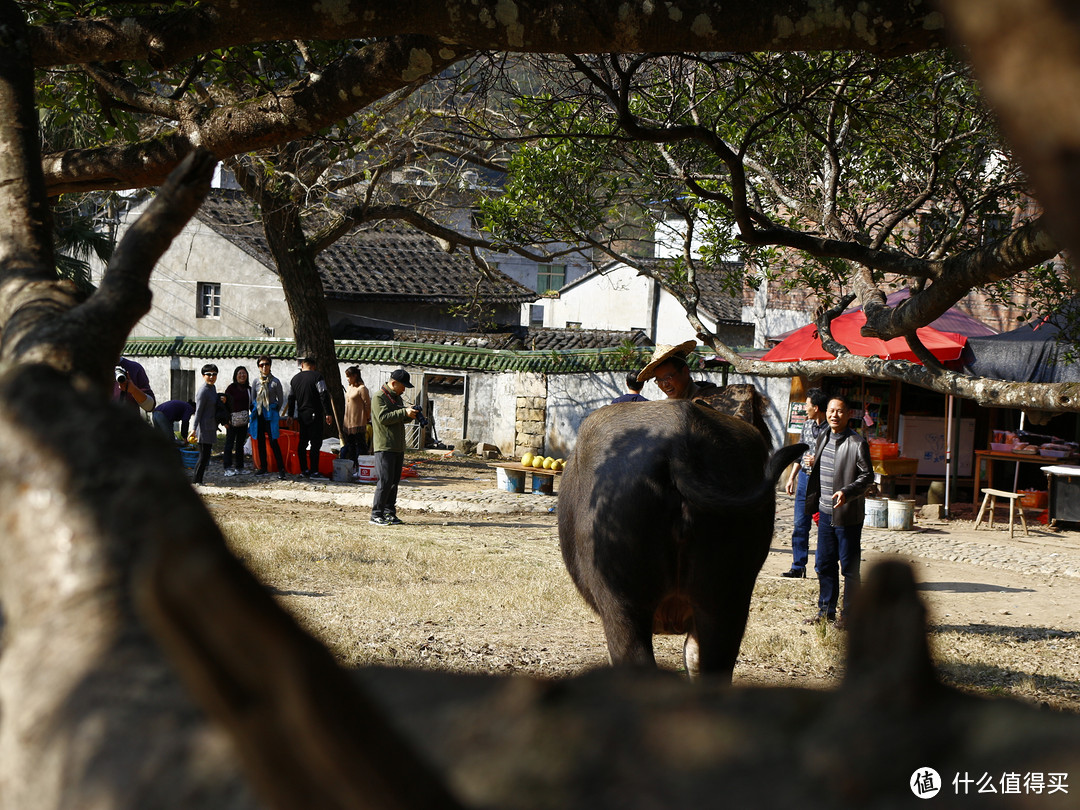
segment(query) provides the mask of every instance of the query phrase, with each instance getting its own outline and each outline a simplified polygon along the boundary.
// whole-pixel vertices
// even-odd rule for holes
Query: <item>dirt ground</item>
[[[368,485],[343,485],[214,478],[212,467],[208,481],[221,483],[202,492],[230,537],[238,525],[265,525],[288,545],[289,526],[301,526],[309,548],[328,547],[324,554],[305,550],[295,563],[276,556],[261,564],[257,553],[240,547],[238,552],[280,596],[283,602],[347,664],[383,663],[561,677],[607,663],[601,626],[574,592],[559,559],[554,512],[499,514],[484,512],[399,510],[407,527],[378,527],[367,524]],[[1080,560],[1080,532],[1033,528],[1030,536],[1009,538],[1003,529],[974,531],[970,519],[919,525],[899,554],[883,555],[868,535],[863,570],[887,555],[911,562],[930,612],[932,648],[946,681],[992,694],[1008,694],[1080,711],[1080,635],[1075,630],[1080,601],[1080,577],[998,567],[1000,559]],[[743,684],[831,686],[842,676],[843,633],[806,628],[801,621],[815,612],[816,579],[790,580],[779,575],[790,567],[791,498],[779,497],[773,546],[762,570],[735,680]],[[420,465],[421,477],[403,481],[400,500],[417,504],[429,493],[455,493],[474,499],[495,488],[494,469],[474,461],[429,459]],[[453,589],[500,588],[498,567],[484,574],[490,558],[501,556],[505,564],[533,566],[526,575],[507,567],[507,577],[534,577],[532,588],[503,598],[489,594],[491,605],[454,604]],[[384,573],[361,589],[349,580],[369,575],[359,569],[329,573],[325,562],[347,553],[335,549],[363,546],[358,563],[368,567],[374,558],[388,569],[416,569],[410,576]],[[682,639],[658,638],[657,655],[661,667],[680,669]],[[449,553],[461,570],[438,572],[448,563],[434,555]],[[980,560],[950,548],[987,550]],[[394,534],[398,532],[403,557],[396,563]],[[407,604],[407,593],[419,593],[417,605]]]

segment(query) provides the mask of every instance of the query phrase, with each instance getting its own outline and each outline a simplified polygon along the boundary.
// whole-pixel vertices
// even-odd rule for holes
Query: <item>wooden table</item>
[[[909,486],[909,497],[914,500],[918,459],[898,457],[889,459],[872,459],[872,469],[881,479],[881,483],[890,485],[890,496],[895,489],[894,480],[907,479]]]
[[[977,513],[980,503],[983,476],[982,469],[984,461],[987,468],[986,483],[987,488],[994,488],[993,467],[993,461],[999,461],[1037,464],[1041,466],[1049,466],[1057,464],[1069,463],[1068,459],[1062,459],[1034,454],[1003,452],[988,450],[975,450],[973,508]]]
[[[527,467],[519,462],[503,462],[490,465],[505,470],[509,476],[519,476],[522,483],[521,491],[524,492],[524,478],[526,474],[532,474],[532,491],[544,494],[554,494],[554,480],[556,476],[561,475],[561,470]]]

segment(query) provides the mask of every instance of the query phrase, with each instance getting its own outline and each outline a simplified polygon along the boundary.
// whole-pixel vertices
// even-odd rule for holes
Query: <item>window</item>
[[[566,265],[544,264],[537,265],[537,282],[536,291],[539,293],[545,293],[552,290],[557,290],[565,284]]]
[[[540,305],[534,304],[529,306],[529,326],[543,326],[544,322],[545,308],[541,303]]]
[[[221,311],[221,285],[218,283],[198,283],[197,317],[204,318],[210,317],[215,318],[220,317]]]

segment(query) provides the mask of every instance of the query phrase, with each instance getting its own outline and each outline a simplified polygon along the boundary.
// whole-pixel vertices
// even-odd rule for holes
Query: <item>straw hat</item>
[[[654,348],[652,359],[638,374],[638,380],[643,382],[655,376],[655,370],[659,365],[675,356],[685,359],[697,346],[697,340],[692,339],[675,346],[664,344],[657,344]]]

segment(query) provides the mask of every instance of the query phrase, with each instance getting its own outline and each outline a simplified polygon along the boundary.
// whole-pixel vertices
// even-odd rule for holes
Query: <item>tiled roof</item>
[[[636,347],[651,348],[652,342],[641,330],[624,331],[566,328],[530,328],[522,341],[523,348],[530,350],[561,350],[599,348],[614,348],[628,344]]]
[[[649,360],[650,347],[642,346],[632,349],[623,345],[612,347],[579,349],[512,350],[407,342],[336,341],[338,361],[433,368],[496,372],[515,371],[538,373],[567,373],[597,371],[628,371],[639,368]],[[253,358],[263,354],[282,360],[294,360],[296,356],[295,344],[292,340],[276,339],[254,340],[174,337],[170,338],[131,338],[124,348],[124,356],[139,357],[171,356],[203,358]]]
[[[731,324],[742,324],[742,298],[733,297],[722,289],[721,278],[733,272],[743,274],[744,266],[742,262],[721,262],[717,265],[708,266],[700,265],[696,277],[701,296],[699,304],[719,322]]]
[[[379,221],[353,231],[319,254],[317,264],[326,297],[336,300],[383,302],[417,302],[451,304],[470,301],[475,288],[484,302],[491,304],[519,304],[534,301],[537,296],[535,292],[495,270],[491,278],[484,277],[470,259],[461,252],[447,254],[430,236],[396,223]],[[271,270],[276,271],[254,204],[240,191],[213,188],[197,213],[198,219]]]
[[[521,338],[512,332],[480,333],[471,333],[411,330],[407,329],[395,329],[393,335],[392,340],[397,341],[472,348],[499,349],[521,349]]]

